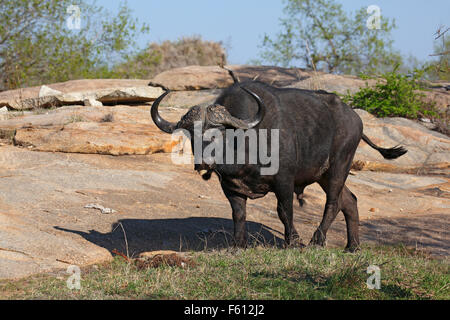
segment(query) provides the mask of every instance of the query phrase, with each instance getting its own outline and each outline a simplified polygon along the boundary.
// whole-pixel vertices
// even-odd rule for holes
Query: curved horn
[[[254,120],[250,122],[246,121],[245,121],[248,127],[248,129],[252,128],[258,125],[263,119],[265,115],[266,109],[266,107],[258,95],[242,86],[241,88],[248,93],[255,99],[258,104],[259,108]]]
[[[168,90],[158,98],[153,104],[151,108],[151,116],[156,126],[161,130],[167,133],[171,134],[176,129],[177,123],[172,123],[165,120],[161,117],[158,111],[159,103],[163,100],[166,95],[170,93],[170,90]]]

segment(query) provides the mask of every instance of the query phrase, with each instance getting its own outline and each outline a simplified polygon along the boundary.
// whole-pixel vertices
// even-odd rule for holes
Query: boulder
[[[90,105],[100,105],[93,101],[98,101],[106,104],[133,103],[143,103],[153,101],[163,93],[162,89],[147,86],[148,81],[142,80],[124,80],[109,79],[105,80],[78,80],[38,87],[0,92],[0,106],[6,106],[12,109],[19,110],[31,110],[35,109],[57,107],[63,105],[83,104],[86,100],[91,101]]]
[[[330,92],[334,92],[340,94],[346,94],[348,93],[353,94],[360,90],[360,88],[365,87],[367,84],[371,86],[376,84],[376,80],[371,79],[367,80],[363,80],[359,78],[354,76],[329,74],[320,72],[310,72],[310,77],[299,81],[289,85],[287,87],[311,90],[324,90]]]
[[[7,119],[8,119],[8,109],[7,107],[3,107],[1,108],[0,109],[0,121]]]
[[[111,88],[123,87],[121,88],[130,87],[136,87],[145,86],[148,84],[148,80],[120,79],[85,79],[81,80],[72,80],[64,82],[45,85],[51,90],[55,90],[64,94],[73,92],[94,91]],[[0,105],[11,99],[23,99],[39,97],[39,93],[42,89],[42,85],[33,87],[19,89],[0,92]]]
[[[149,85],[154,86],[158,86],[175,91],[215,89],[226,88],[234,83],[232,78],[226,69],[216,66],[189,66],[187,67],[177,68],[169,70],[157,75],[150,81]],[[310,73],[301,69],[290,69],[278,67],[266,66],[249,66],[231,65],[226,67],[234,72],[240,81],[253,80],[258,80],[279,87],[287,86],[310,77]]]
[[[39,98],[49,96],[56,96],[64,94],[61,91],[55,90],[45,85],[42,85],[40,90],[39,93]]]
[[[88,98],[84,100],[84,105],[86,106],[99,107],[103,106],[102,102],[99,101],[92,98]]]
[[[182,91],[183,90],[195,90],[210,89],[225,88],[233,84],[233,80],[229,75],[227,71],[217,66],[189,66],[187,67],[177,68],[166,71],[159,74],[152,79],[149,84],[150,86],[161,87],[166,89]]]
[[[431,90],[427,91],[422,92],[425,96],[424,100],[430,102],[434,102],[437,109],[441,111],[442,112],[450,112],[450,95],[449,91],[437,90]]]
[[[179,141],[171,141],[171,136],[162,133],[156,128],[149,128],[149,125],[137,124],[100,123],[85,122],[78,122],[59,127],[32,127],[17,129],[14,140],[16,145],[22,146],[37,151],[44,151],[70,153],[97,154],[120,155],[143,155],[161,152],[170,153]]]
[[[97,100],[104,104],[112,104],[141,103],[149,102],[153,101],[160,96],[163,92],[162,88],[156,87],[143,86],[143,87],[112,88],[98,91],[90,92],[86,93],[86,96],[90,97],[93,96]]]
[[[278,87],[285,87],[293,84],[299,81],[302,81],[310,78],[313,73],[304,69],[298,68],[285,68],[273,66],[259,66],[237,65],[231,65],[226,67],[233,71],[240,81],[255,80],[259,81]]]
[[[336,92],[344,94],[348,91],[352,93],[356,92],[359,88],[365,86],[366,82],[373,85],[376,81],[372,80],[365,81],[353,76],[344,76],[328,74],[321,72],[308,71],[300,68],[285,68],[270,66],[257,66],[231,65],[226,67],[234,72],[240,81],[252,80],[256,80],[279,87],[291,87],[314,90],[322,89],[332,92]],[[218,66],[190,66],[186,67],[172,69],[159,74],[150,81],[149,85],[154,86],[159,86],[168,89],[177,91],[188,90],[197,90],[225,88],[233,84],[233,80],[229,74],[228,71]]]
[[[207,90],[184,91],[172,91],[161,103],[161,107],[163,108],[167,107],[170,108],[174,107],[179,108],[189,108],[196,105],[205,104],[211,104],[217,99],[224,89],[205,89]]]
[[[171,140],[171,136],[163,133],[154,126],[149,115],[149,106],[137,106],[133,107],[127,106],[101,107],[67,106],[52,110],[45,113],[37,114],[29,113],[22,116],[0,121],[0,131],[5,141],[13,142],[17,145],[37,151],[117,155],[136,154],[149,154],[157,152],[171,152],[178,142]],[[176,120],[182,115],[175,110],[167,111],[161,110],[166,118]]]
[[[364,125],[364,132],[373,142],[381,147],[387,148],[401,145],[408,149],[407,153],[398,159],[392,160],[383,159],[381,155],[362,140],[357,150],[354,161],[359,169],[378,171],[403,172],[418,174],[441,173],[448,173],[450,166],[450,137],[428,129],[417,122],[403,118],[378,118],[361,109],[355,109],[363,121]]]

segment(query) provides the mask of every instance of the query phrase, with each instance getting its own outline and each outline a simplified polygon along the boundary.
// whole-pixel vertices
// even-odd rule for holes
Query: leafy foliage
[[[347,94],[343,100],[357,108],[363,109],[379,117],[388,117],[397,116],[415,119],[421,116],[437,116],[437,112],[434,110],[434,106],[423,101],[424,94],[419,91],[424,90],[420,85],[418,79],[422,77],[424,71],[415,70],[412,77],[397,72],[398,66],[392,72],[388,72],[383,74],[374,87],[369,87],[368,85],[353,95]]]
[[[390,32],[395,26],[395,21],[380,17],[380,30],[368,30],[366,22],[369,17],[365,7],[352,14],[346,14],[341,5],[333,0],[285,0],[286,5],[284,10],[286,17],[280,20],[282,31],[273,39],[265,35],[261,46],[263,50],[261,54],[262,59],[268,62],[285,67],[290,67],[301,61],[308,68],[319,69],[327,72],[351,74],[379,72],[390,70],[392,66],[401,61],[401,56],[392,49],[392,41],[390,37]]]
[[[148,26],[139,24],[137,20],[132,18],[130,9],[123,3],[115,17],[102,8],[98,7],[95,3],[81,0],[2,0],[2,6],[0,10],[0,90],[68,80],[82,78],[108,77],[111,73],[110,69],[112,64],[127,56],[129,49],[135,45],[134,40],[136,33],[148,32]],[[73,5],[79,6],[80,14],[81,28],[72,30],[68,28],[67,20],[71,15],[67,8]]]

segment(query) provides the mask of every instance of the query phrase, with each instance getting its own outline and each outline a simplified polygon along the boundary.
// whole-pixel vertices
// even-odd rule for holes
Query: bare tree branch
[[[431,54],[428,56],[441,56],[445,55],[450,54],[450,51],[446,51],[444,52],[435,54]]]
[[[436,40],[443,36],[443,35],[450,30],[450,27],[448,28],[443,32],[441,33],[440,29],[433,35],[437,35],[438,36],[434,39]]]

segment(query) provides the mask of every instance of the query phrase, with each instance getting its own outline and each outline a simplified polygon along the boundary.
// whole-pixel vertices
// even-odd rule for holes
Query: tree
[[[427,73],[429,77],[433,80],[443,80],[450,81],[450,38],[446,37],[447,33],[450,29],[442,30],[442,26],[436,33],[434,48],[434,52],[431,56],[435,57],[436,60],[428,64]]]
[[[80,78],[107,77],[111,75],[110,67],[115,62],[127,56],[135,44],[133,40],[137,32],[147,32],[149,27],[144,24],[140,26],[136,19],[132,19],[130,10],[126,5],[122,4],[117,15],[113,16],[102,7],[98,7],[95,3],[81,0],[1,0],[2,4],[0,8],[0,90]],[[81,23],[78,30],[77,22],[78,18]],[[73,28],[69,28],[72,22]]]
[[[367,22],[371,15],[367,13],[367,8],[362,8],[352,14],[348,14],[343,10],[342,5],[337,3],[333,0],[284,0],[286,5],[284,9],[285,17],[280,19],[282,30],[273,40],[267,34],[263,37],[261,58],[268,62],[285,67],[290,67],[300,63],[309,68],[322,70],[327,72],[352,74],[376,72],[382,72],[401,62],[401,56],[392,49],[392,41],[389,36],[391,31],[395,26],[395,21],[380,16],[379,29],[368,29]]]
[[[161,72],[174,68],[192,65],[199,65],[204,66],[226,64],[226,51],[221,42],[207,41],[198,36],[184,37],[175,41],[165,41],[160,44],[156,43],[152,43],[145,49],[134,55],[130,56],[128,60],[118,65],[114,70],[120,77],[131,78],[150,78]]]

